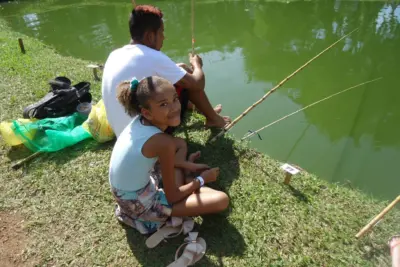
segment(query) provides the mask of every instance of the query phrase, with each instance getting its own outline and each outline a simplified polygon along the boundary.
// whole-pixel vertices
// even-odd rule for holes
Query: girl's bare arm
[[[154,136],[147,141],[143,147],[143,154],[146,156],[152,154],[158,157],[160,163],[164,189],[166,196],[168,202],[172,204],[180,201],[184,199],[200,188],[200,184],[199,181],[195,180],[187,184],[181,186],[177,186],[175,180],[175,160],[176,146],[172,137],[168,135],[164,134],[159,134]]]

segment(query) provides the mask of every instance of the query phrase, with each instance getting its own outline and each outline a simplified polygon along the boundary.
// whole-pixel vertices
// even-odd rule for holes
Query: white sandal
[[[162,240],[179,236],[181,233],[186,234],[193,230],[194,226],[194,222],[192,218],[188,217],[179,218],[177,217],[172,217],[170,222],[166,224],[159,229],[147,239],[145,243],[148,248],[153,248],[157,246]]]
[[[180,246],[176,252],[175,257],[175,261],[166,267],[181,267],[192,266],[197,262],[205,255],[206,247],[206,241],[202,238],[198,237],[198,232],[190,232],[188,237],[185,239],[185,243]],[[186,246],[182,254],[178,259],[178,256],[180,251],[186,244]]]

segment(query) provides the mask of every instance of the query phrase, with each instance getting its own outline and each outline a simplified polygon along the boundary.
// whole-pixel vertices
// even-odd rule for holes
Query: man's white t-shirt
[[[107,115],[108,121],[117,137],[132,120],[133,118],[127,115],[123,107],[118,101],[116,97],[117,93],[117,87],[119,83],[126,80],[131,80],[134,76],[139,80],[151,76],[158,76],[164,78],[174,84],[184,77],[186,71],[178,66],[167,56],[163,53],[143,45],[126,45],[124,47],[114,50],[109,56],[105,64],[102,81],[102,95]]]

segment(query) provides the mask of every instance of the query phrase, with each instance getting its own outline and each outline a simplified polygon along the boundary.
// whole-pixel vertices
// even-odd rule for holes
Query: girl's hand
[[[204,179],[205,183],[215,182],[217,177],[219,174],[219,168],[213,168],[202,172],[200,176]]]
[[[206,164],[202,164],[190,162],[186,162],[184,168],[184,169],[188,170],[192,172],[196,172],[206,170],[211,168]]]

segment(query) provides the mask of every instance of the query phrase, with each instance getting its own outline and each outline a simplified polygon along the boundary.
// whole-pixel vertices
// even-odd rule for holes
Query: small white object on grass
[[[98,75],[97,71],[98,69],[102,70],[103,68],[103,66],[101,65],[90,64],[88,65],[87,66],[87,67],[92,69],[93,70],[93,74],[94,78],[96,81],[100,81],[101,80]]]
[[[285,170],[287,172],[292,173],[290,174],[294,175],[300,172],[300,170],[286,163],[285,164],[281,166],[281,169]]]
[[[285,184],[289,184],[291,179],[292,175],[294,175],[300,172],[300,170],[286,163],[280,167],[284,170],[286,174],[284,182]]]

